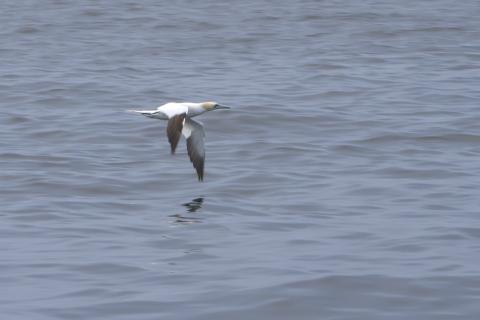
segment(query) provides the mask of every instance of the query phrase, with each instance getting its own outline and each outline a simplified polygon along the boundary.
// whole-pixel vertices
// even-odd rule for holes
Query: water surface
[[[279,1],[141,1],[26,1],[2,1],[0,63],[0,221],[0,279],[3,294],[0,298],[0,314],[11,319],[479,319],[480,214],[480,108],[480,8],[477,1]],[[170,155],[163,122],[125,113],[124,109],[155,107],[167,101],[198,101],[215,100],[234,108],[229,111],[215,111],[199,117],[207,130],[205,183],[198,183],[182,140],[175,156]]]

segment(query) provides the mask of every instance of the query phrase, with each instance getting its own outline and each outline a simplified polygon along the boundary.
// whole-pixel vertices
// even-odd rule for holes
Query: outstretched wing
[[[186,137],[188,155],[197,173],[199,181],[203,181],[204,169],[205,156],[204,139],[205,135],[204,130],[202,124],[190,118],[187,118],[184,124],[182,134]]]
[[[171,147],[171,154],[174,154],[183,129],[186,116],[186,113],[182,113],[171,117],[168,121],[167,128],[166,130],[168,139]]]
[[[167,103],[157,109],[157,112],[161,113],[167,116],[169,120],[168,121],[166,132],[171,148],[171,154],[174,154],[179,141],[186,116],[188,112],[188,107],[180,103]]]

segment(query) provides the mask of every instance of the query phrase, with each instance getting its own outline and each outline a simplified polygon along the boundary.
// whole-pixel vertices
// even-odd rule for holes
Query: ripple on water
[[[57,1],[0,1],[2,14],[0,84],[0,192],[1,282],[0,313],[6,319],[283,319],[439,319],[479,319],[478,240],[479,153],[478,62],[477,2],[416,1],[415,10],[401,2],[318,1],[288,2],[273,6],[267,2],[167,2],[99,1],[94,3]],[[124,113],[129,108],[152,108],[167,101],[217,100],[233,108],[227,112],[211,112],[198,118],[206,128],[206,181],[198,182],[182,138],[176,155],[170,155],[164,122]]]

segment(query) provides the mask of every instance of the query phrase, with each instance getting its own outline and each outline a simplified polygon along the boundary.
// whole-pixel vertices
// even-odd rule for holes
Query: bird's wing
[[[188,117],[185,121],[183,128],[182,133],[185,137],[187,142],[187,149],[189,157],[197,173],[199,181],[203,181],[204,169],[205,156],[204,139],[205,135],[204,130],[202,124]]]
[[[167,132],[167,136],[171,147],[171,154],[174,154],[184,126],[186,115],[186,113],[180,113],[182,114],[175,115],[169,118],[166,131]]]
[[[166,131],[168,139],[171,147],[171,153],[174,154],[179,141],[186,116],[188,112],[188,107],[180,103],[167,103],[156,110],[162,113],[168,117],[168,122]]]

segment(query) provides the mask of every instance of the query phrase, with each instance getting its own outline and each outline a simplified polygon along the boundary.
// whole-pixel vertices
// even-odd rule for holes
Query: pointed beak
[[[218,104],[215,108],[216,109],[230,109],[230,107]]]

